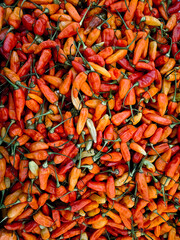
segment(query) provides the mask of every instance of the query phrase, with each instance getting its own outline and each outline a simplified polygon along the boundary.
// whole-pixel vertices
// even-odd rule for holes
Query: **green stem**
[[[116,11],[118,15],[121,19],[127,31],[128,29],[129,31],[129,29],[124,20],[120,13],[117,11],[117,8]]]
[[[79,21],[80,27],[82,25],[85,18],[87,14],[91,7],[91,1],[90,4],[87,9],[85,13],[80,22]]]

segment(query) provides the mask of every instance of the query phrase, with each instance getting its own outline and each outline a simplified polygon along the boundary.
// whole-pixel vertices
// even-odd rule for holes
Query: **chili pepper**
[[[71,69],[68,73],[68,74],[61,85],[60,84],[59,90],[61,94],[67,94],[68,90],[69,91],[72,80],[72,73]]]
[[[81,20],[81,18],[75,7],[70,3],[65,3],[65,8],[70,15],[76,22],[80,22]]]
[[[0,7],[0,31],[1,31],[3,23],[4,10],[3,7]]]
[[[8,115],[9,111],[8,110],[5,106],[1,104],[0,107],[0,121],[2,121],[3,122],[8,120]]]
[[[160,93],[159,95],[158,93],[157,99],[159,111],[162,117],[164,114],[165,114],[168,103],[168,100],[166,95],[162,93]]]
[[[53,231],[51,237],[56,238],[65,233],[69,230],[73,228],[76,224],[76,223],[75,219],[74,221],[70,221],[67,223],[62,224],[61,226]]]
[[[99,74],[94,72],[92,72],[88,74],[88,81],[94,93],[97,94],[99,93],[100,89],[101,82]]]
[[[1,155],[0,163],[2,171],[1,169],[0,180],[0,182],[3,181],[5,175],[6,169],[6,162],[5,158],[1,157],[3,156]]]
[[[119,95],[120,99],[123,99],[125,97],[129,90],[131,85],[131,81],[128,79],[121,79],[120,83],[119,84]]]
[[[114,115],[113,116],[111,120],[113,123],[114,124],[117,126],[119,125],[126,119],[131,115],[131,111],[129,110],[125,110],[127,111],[124,111],[120,113],[118,113]]]
[[[16,51],[13,51],[11,55],[10,62],[10,69],[16,73],[18,72],[20,66],[19,57]]]
[[[53,221],[49,216],[45,216],[41,211],[38,211],[34,216],[33,214],[33,218],[35,222],[42,225],[43,226],[47,227],[51,227],[52,223],[53,225]]]
[[[32,55],[29,55],[28,59],[25,64],[21,67],[17,73],[18,76],[21,77],[29,73],[33,58]]]
[[[105,65],[105,61],[104,60],[101,56],[97,55],[94,55],[87,58],[87,60],[91,62],[97,63],[99,66],[103,67]]]
[[[177,59],[178,55],[177,57],[178,54],[175,53],[177,53],[178,49],[176,42],[178,42],[179,38],[178,36],[180,35],[178,35],[180,24],[177,24],[175,28],[173,29],[172,42],[173,40],[172,48],[172,52],[174,56],[176,54],[176,59]]]
[[[140,39],[136,45],[134,52],[133,60],[133,64],[136,65],[138,62],[145,48],[146,42],[146,40],[142,38],[143,39]]]
[[[47,186],[48,179],[50,174],[50,170],[47,163],[45,162],[42,167],[39,168],[39,174],[40,188],[43,190],[45,190]]]
[[[52,57],[51,50],[47,49],[46,49],[42,51],[41,56],[38,62],[37,67],[37,73],[40,74],[41,74],[41,70],[47,65],[51,58]]]
[[[73,82],[73,94],[75,98],[78,97],[78,93],[82,85],[86,80],[87,79],[87,75],[85,73],[81,72],[82,73],[79,73]]]
[[[80,27],[79,23],[75,22],[74,22],[72,23],[71,23],[66,27],[61,32],[58,36],[59,39],[61,39],[73,36],[74,35],[77,33],[77,29],[80,28]]]
[[[60,214],[58,210],[52,210],[52,217],[57,227],[60,227],[61,224],[60,219]]]
[[[167,176],[169,177],[173,177],[176,171],[179,164],[180,158],[178,153],[176,156],[174,156],[172,160],[167,164],[166,169],[165,171]]]
[[[18,204],[17,204],[13,206],[9,209],[7,214],[8,218],[14,218],[14,219],[20,215],[24,210],[24,209],[27,205],[27,203],[20,203]]]
[[[135,1],[131,1],[129,5],[127,10],[126,11],[125,15],[124,16],[124,21],[131,21],[134,17],[135,12],[138,2],[137,0],[133,0]]]
[[[33,17],[29,14],[24,14],[22,17],[22,23],[28,31],[33,31],[33,27],[35,23],[35,18]]]
[[[69,177],[69,190],[72,191],[74,190],[74,188],[76,185],[78,181],[78,179],[81,173],[81,170],[78,168],[74,167],[71,171]]]
[[[168,9],[168,13],[171,14],[178,12],[180,10],[180,6],[179,2],[176,2],[176,3],[169,7]]]
[[[35,228],[39,225],[35,222],[33,221],[30,222],[25,224],[25,231],[28,232],[32,232],[34,228]]]
[[[19,222],[15,222],[11,224],[6,224],[4,227],[8,230],[15,230],[22,229],[23,225],[24,224]]]
[[[41,134],[35,130],[31,129],[24,129],[23,132],[33,139],[35,141],[39,141],[44,138],[42,134]]]
[[[88,116],[88,109],[86,108],[82,108],[80,114],[77,124],[76,130],[78,134],[79,136],[80,134],[81,133],[83,129]]]
[[[115,189],[114,180],[113,176],[109,176],[111,177],[108,177],[106,185],[106,188],[107,196],[112,199],[113,198],[115,197]]]
[[[104,29],[102,33],[102,40],[104,43],[104,47],[106,47],[110,46],[114,38],[114,30],[109,28],[110,29],[106,28],[108,29]]]
[[[40,160],[45,160],[48,156],[48,155],[47,151],[43,150],[40,150],[32,153],[28,153],[24,155],[26,157],[31,159]]]
[[[44,83],[42,79],[37,79],[37,83],[41,91],[48,100],[49,102],[53,104],[57,102],[58,100],[57,94],[56,96],[54,92],[52,92],[52,90],[45,84]]]
[[[9,53],[16,45],[17,43],[17,39],[15,35],[13,33],[9,32],[6,36],[3,44],[3,49],[4,51]]]
[[[136,176],[137,186],[138,191],[144,199],[148,201],[149,200],[148,187],[146,181],[145,176],[143,172],[137,172],[135,178]]]
[[[114,62],[118,62],[117,61],[122,59],[127,55],[127,51],[128,50],[124,49],[125,50],[121,49],[119,50],[105,60],[106,64],[110,64]]]
[[[121,2],[117,2],[110,5],[111,12],[115,12],[118,11],[119,12],[123,12],[127,11],[129,3],[129,1],[123,1]]]
[[[83,72],[85,72],[86,71],[82,64],[79,63],[75,61],[72,61],[72,65],[74,68],[78,73]]]
[[[35,34],[41,36],[44,34],[46,27],[46,23],[47,23],[45,19],[43,18],[39,18],[34,24],[33,29]]]
[[[58,153],[62,154],[58,156],[55,156],[54,161],[56,164],[63,162],[66,158],[71,158],[71,154],[73,156],[78,150],[72,142],[69,146],[65,147]]]
[[[124,58],[122,59],[117,61],[118,64],[122,66],[120,67],[122,67],[129,71],[133,73],[135,72],[134,68],[132,67],[126,58]]]
[[[162,117],[152,113],[153,114],[150,113],[145,115],[147,119],[148,118],[150,120],[151,120],[159,124],[164,125],[168,125],[172,123],[172,121],[171,120],[164,117]]]
[[[104,161],[119,162],[122,158],[122,157],[121,153],[115,152],[113,152],[109,154],[106,154],[102,156],[101,157],[100,159]]]
[[[13,28],[14,26],[14,29],[18,29],[20,25],[22,16],[23,14],[22,9],[18,7],[15,7],[14,10],[10,15],[8,19],[9,26],[10,24]]]
[[[106,192],[106,186],[104,182],[97,182],[89,181],[87,184],[88,187],[96,191],[99,191]]]

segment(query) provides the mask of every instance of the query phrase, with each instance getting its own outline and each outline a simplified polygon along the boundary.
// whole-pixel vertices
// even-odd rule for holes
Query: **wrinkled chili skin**
[[[156,74],[156,70],[153,70],[149,72],[145,75],[139,80],[138,79],[139,86],[144,88],[150,86],[156,78],[157,72]]]

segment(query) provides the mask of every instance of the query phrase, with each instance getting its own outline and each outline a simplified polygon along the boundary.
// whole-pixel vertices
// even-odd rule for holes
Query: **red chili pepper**
[[[170,48],[170,46],[168,45],[162,45],[160,48],[160,52],[161,54],[165,54],[168,53],[168,52]]]
[[[149,72],[142,77],[138,80],[138,86],[144,88],[149,86],[153,83],[157,76],[155,75],[157,75],[156,70],[153,70]]]
[[[113,140],[114,136],[114,126],[111,124],[105,129],[104,134],[104,138],[106,142],[106,139],[109,144],[111,142],[107,140]]]
[[[52,232],[51,237],[51,238],[55,238],[59,237],[59,236],[64,234],[65,233],[69,230],[73,228],[76,224],[76,223],[75,219],[74,221],[68,221],[67,223],[63,223],[59,228],[57,228]]]
[[[41,54],[40,58],[37,64],[37,72],[38,74],[42,74],[42,71],[44,68],[49,62],[52,56],[51,51],[50,49],[44,49]]]
[[[23,112],[25,105],[25,94],[23,90],[21,89],[23,88],[16,88],[13,92],[13,96],[15,104],[16,115],[18,120],[20,121],[21,120],[21,116]]]
[[[111,12],[117,12],[115,11],[122,12],[126,12],[127,10],[128,4],[129,6],[129,1],[124,2],[126,1],[119,1],[110,5]]]
[[[8,230],[13,230],[11,231],[20,230],[23,228],[23,223],[21,222],[14,222],[10,224],[5,224],[4,227]]]
[[[115,103],[114,110],[116,111],[120,111],[121,110],[122,102],[122,101],[119,96],[119,92],[117,92],[115,96]]]
[[[162,117],[158,115],[151,113],[149,113],[144,116],[150,120],[162,125],[168,125],[172,124],[172,121],[171,120],[164,117]]]
[[[3,49],[4,51],[9,53],[16,45],[17,43],[17,39],[16,37],[13,33],[9,32],[6,37],[3,43]]]
[[[35,22],[34,27],[34,33],[37,35],[42,36],[44,33],[46,28],[46,24],[47,22],[44,18],[40,18]]]
[[[41,91],[46,98],[50,103],[55,104],[58,100],[58,96],[46,85],[42,79],[37,79],[37,83]]]
[[[28,167],[29,161],[27,160],[21,160],[19,166],[19,180],[22,182],[24,182],[28,175]]]
[[[22,50],[19,49],[22,49],[22,45],[19,41],[16,45],[17,50],[16,50],[20,59],[24,61],[28,60],[27,59],[26,54],[25,56],[25,52],[24,54]]]
[[[178,0],[175,4],[171,5],[168,9],[168,13],[170,14],[177,13],[180,9],[180,3]]]
[[[36,127],[37,131],[41,134],[42,134],[44,138],[47,136],[47,132],[46,127],[44,123],[38,123]]]
[[[107,28],[103,30],[102,35],[102,40],[104,43],[104,47],[107,47],[112,45],[112,41],[113,41],[115,35],[114,30],[110,28]]]
[[[100,87],[100,91],[105,92],[110,92],[110,90],[117,91],[119,88],[119,86],[114,84],[110,84],[112,85],[108,84],[102,83]]]
[[[175,12],[177,13],[174,13],[176,16],[178,22],[180,19],[180,12]]]
[[[130,72],[134,73],[135,71],[135,69],[130,65],[129,61],[125,58],[122,59],[117,61],[118,64],[122,67]]]
[[[86,58],[91,56],[96,55],[96,53],[92,48],[88,47],[83,51],[84,58],[85,57]]]
[[[97,54],[96,55],[90,56],[86,59],[90,62],[93,62],[101,66],[102,68],[105,64],[105,62],[103,58]]]
[[[78,152],[78,148],[71,142],[70,142],[69,146],[65,146],[59,153],[61,155],[56,155],[54,158],[54,162],[57,164],[61,163],[67,159],[67,160],[71,159],[71,156],[74,156],[75,153]]]
[[[172,52],[176,59],[176,60],[180,59],[180,53],[177,54],[177,53],[179,49],[177,43],[180,39],[180,33],[179,35],[180,29],[180,23],[177,23],[177,24],[173,30],[172,41],[173,42],[172,47]],[[180,2],[178,2],[179,4],[180,7]]]
[[[28,14],[24,14],[22,17],[22,23],[28,31],[33,31],[33,27],[35,23],[35,18],[31,16],[33,15]]]
[[[155,66],[158,67],[163,65],[168,62],[169,59],[170,58],[165,55],[161,55],[160,57],[156,58],[155,62]]]
[[[37,142],[44,138],[42,134],[41,134],[37,131],[33,129],[24,129],[23,132],[30,137],[35,141]]]
[[[177,132],[178,137],[178,141],[180,144],[180,126],[178,126],[178,134]]]
[[[82,64],[75,61],[70,62],[72,63],[72,65],[74,68],[78,73],[83,72],[87,71],[86,70],[84,66]]]
[[[64,174],[74,166],[74,162],[70,159],[69,158],[66,162],[66,165],[61,167],[58,173],[59,174]]]
[[[142,72],[136,72],[134,73],[133,73],[128,76],[129,80],[131,80],[132,83],[134,83],[140,78],[144,75],[143,74]]]
[[[87,184],[88,187],[96,191],[99,191],[106,192],[106,184],[103,182],[97,182],[89,181]]]
[[[52,218],[54,221],[57,227],[60,227],[61,225],[60,216],[60,212],[57,210],[52,210]]]
[[[33,229],[37,227],[38,225],[39,224],[34,221],[29,221],[31,222],[26,223],[24,228],[26,232],[30,232],[29,233],[33,231]]]
[[[71,37],[76,34],[77,34],[78,27],[79,29],[80,27],[79,23],[75,22],[73,22],[71,23],[61,31],[61,32],[58,36],[59,40],[60,39]]]
[[[148,187],[145,176],[146,175],[142,172],[137,172],[135,178],[137,183],[137,187],[138,191],[143,198],[144,199],[148,201],[149,200]]]
[[[30,70],[32,64],[33,58],[34,57],[30,54],[27,61],[26,62],[19,70],[17,73],[17,74],[20,78],[28,74]]]
[[[94,72],[92,72],[88,74],[88,79],[89,85],[90,85],[92,89],[95,94],[99,94],[100,89],[101,85],[101,82],[99,74]]]
[[[180,153],[177,153],[169,163],[167,164],[165,172],[166,176],[169,177],[173,178],[176,171],[180,163]]]
[[[2,104],[0,104],[0,122],[6,122],[8,120],[9,116],[9,115],[8,112],[9,114],[8,108],[7,108]]]

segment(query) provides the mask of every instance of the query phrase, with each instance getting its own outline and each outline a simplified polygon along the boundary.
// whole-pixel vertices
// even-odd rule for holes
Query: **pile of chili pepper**
[[[0,5],[0,176],[0,210],[2,215],[0,233],[0,239],[25,240],[71,239],[76,240],[136,240],[180,240],[180,234],[180,117],[180,21],[180,2],[176,0],[20,0],[4,0]]]

